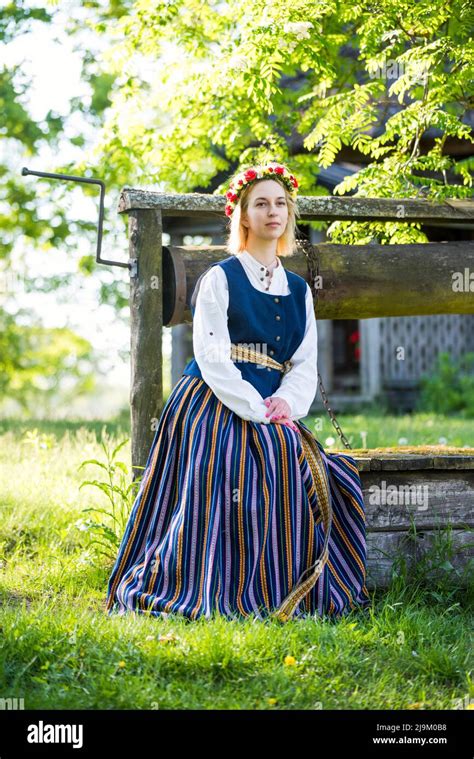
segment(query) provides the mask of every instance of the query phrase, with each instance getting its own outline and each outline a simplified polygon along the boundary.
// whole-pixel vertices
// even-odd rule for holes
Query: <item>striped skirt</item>
[[[246,421],[222,404],[206,383],[198,377],[183,375],[174,387],[163,410],[108,584],[106,614],[136,612],[155,616],[182,615],[192,620],[202,616],[224,615],[229,618],[255,617],[262,619],[278,608],[302,575],[320,555],[324,540],[324,529],[311,470],[303,452],[300,435],[286,426]],[[292,617],[341,616],[356,608],[364,608],[371,602],[366,586],[366,535],[365,512],[359,474],[354,459],[344,454],[326,453],[317,441],[328,474],[333,512],[329,557],[315,585],[300,602]]]

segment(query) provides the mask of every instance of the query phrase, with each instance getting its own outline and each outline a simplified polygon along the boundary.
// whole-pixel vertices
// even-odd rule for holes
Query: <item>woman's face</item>
[[[253,236],[268,240],[277,239],[284,233],[288,220],[288,208],[284,189],[278,181],[270,179],[256,182],[249,193],[249,201],[247,211],[243,216],[242,222]],[[276,223],[272,227],[270,223]]]

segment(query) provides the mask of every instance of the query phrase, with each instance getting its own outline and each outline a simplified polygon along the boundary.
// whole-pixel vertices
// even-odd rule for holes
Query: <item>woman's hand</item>
[[[267,408],[266,417],[271,416],[270,421],[277,423],[284,424],[290,427],[295,431],[298,432],[298,428],[290,417],[291,410],[289,404],[284,399],[277,397],[270,397],[263,400]]]

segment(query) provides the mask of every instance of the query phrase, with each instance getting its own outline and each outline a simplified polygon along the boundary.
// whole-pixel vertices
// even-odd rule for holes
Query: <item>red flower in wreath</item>
[[[250,169],[246,171],[244,175],[246,181],[251,181],[257,178],[257,173],[255,170],[251,169]]]

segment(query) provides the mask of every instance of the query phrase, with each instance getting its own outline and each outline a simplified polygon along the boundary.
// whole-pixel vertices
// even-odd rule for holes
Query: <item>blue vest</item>
[[[286,272],[290,293],[286,295],[276,295],[257,290],[251,283],[242,264],[236,256],[232,255],[210,266],[219,265],[225,270],[229,289],[228,324],[229,333],[232,344],[243,343],[254,349],[265,353],[280,363],[290,359],[299,346],[304,336],[306,324],[306,281],[300,276],[288,270]],[[264,398],[273,394],[280,385],[283,373],[276,369],[270,368],[247,361],[236,360],[232,362],[240,370],[243,379],[251,383]],[[182,374],[203,378],[197,362],[193,357],[186,366]],[[194,318],[195,309],[194,305],[200,282],[198,279],[191,303],[191,310]]]

